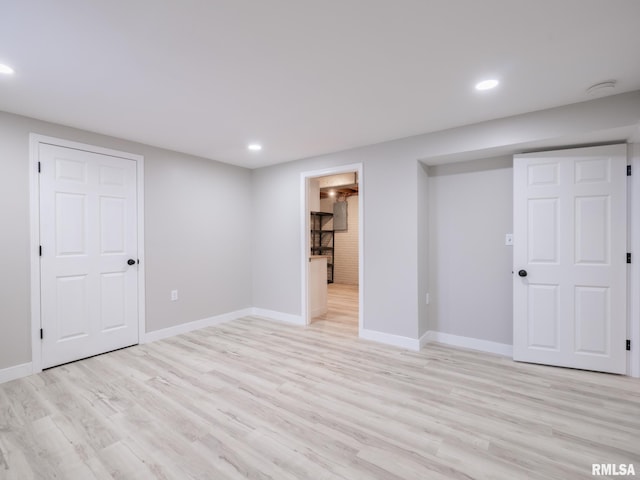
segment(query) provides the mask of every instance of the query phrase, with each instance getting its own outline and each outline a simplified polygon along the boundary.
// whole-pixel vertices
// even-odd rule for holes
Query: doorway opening
[[[363,328],[363,196],[362,164],[358,164],[302,173],[301,177],[302,207],[301,211],[302,267],[302,315],[306,324],[340,334],[359,336]]]

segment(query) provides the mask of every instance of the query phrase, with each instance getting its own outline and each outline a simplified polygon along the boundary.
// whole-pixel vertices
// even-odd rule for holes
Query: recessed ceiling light
[[[14,69],[9,66],[4,64],[0,64],[0,74],[3,74],[10,75],[14,73]]]
[[[333,190],[330,190],[329,192],[329,196],[333,196],[331,197],[335,196],[335,193],[337,193]]]
[[[480,90],[480,91],[493,89],[494,88],[499,84],[499,81],[495,79],[490,79],[479,82],[475,86],[476,90]]]
[[[251,144],[249,144],[247,148],[252,151],[258,151],[262,150],[262,145],[255,143]]]

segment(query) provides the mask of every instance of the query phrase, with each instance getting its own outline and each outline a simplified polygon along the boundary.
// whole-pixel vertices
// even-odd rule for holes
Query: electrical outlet
[[[505,245],[508,246],[513,246],[513,234],[509,233],[505,235]]]
[[[176,290],[172,290],[170,294],[171,301],[177,301],[178,299],[178,291]]]

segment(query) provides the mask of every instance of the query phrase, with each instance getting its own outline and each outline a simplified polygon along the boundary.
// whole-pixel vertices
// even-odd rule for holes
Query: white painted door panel
[[[617,373],[626,373],[626,238],[626,145],[614,145],[518,155],[514,156],[514,360]],[[519,270],[527,271],[526,277],[519,276]]]
[[[40,230],[42,250],[41,265],[41,322],[44,333],[42,343],[42,363],[45,368],[138,343],[138,312],[137,266],[126,264],[129,259],[137,259],[136,166],[135,161],[79,150],[40,143],[39,160],[41,164],[40,185]]]

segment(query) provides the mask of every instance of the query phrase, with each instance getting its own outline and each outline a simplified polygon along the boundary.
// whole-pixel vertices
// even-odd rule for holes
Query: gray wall
[[[29,250],[30,235],[29,214],[29,132],[145,155],[145,204],[146,294],[147,330],[152,331],[251,306],[251,228],[250,219],[251,197],[251,172],[245,169],[27,118],[0,112],[0,369],[31,362]],[[169,290],[178,288],[180,295],[179,302],[169,302]]]
[[[612,138],[612,132],[627,132],[640,122],[640,91],[413,137],[251,171],[211,161],[0,112],[0,118],[0,369],[30,361],[28,133],[33,132],[144,155],[146,179],[147,319],[150,331],[251,306],[297,315],[301,315],[300,172],[360,162],[364,165],[360,199],[364,206],[364,300],[366,329],[418,339],[426,328],[505,343],[511,342],[510,305],[510,253],[504,245],[504,233],[510,232],[511,176],[508,168],[435,169],[430,180],[417,161],[432,165],[521,152],[531,148],[554,147]],[[169,290],[178,288],[181,301],[169,303]],[[430,290],[432,305],[424,309],[424,290]],[[469,279],[459,270],[470,265]],[[482,321],[470,318],[481,311]],[[450,214],[461,222],[446,220]],[[481,237],[468,241],[481,230]]]
[[[145,246],[147,259],[146,274],[147,300],[146,304],[147,330],[152,331],[241,309],[251,307],[251,238],[253,230],[251,226],[251,174],[249,170],[195,157],[191,157],[163,150],[147,148],[145,152]],[[178,289],[180,299],[176,302],[168,301],[172,289]]]
[[[346,164],[363,163],[363,175],[360,183],[362,191],[359,197],[364,209],[364,291],[365,328],[417,339],[417,284],[406,279],[416,278],[417,252],[417,232],[416,221],[417,202],[416,185],[410,181],[415,177],[416,159],[407,156],[401,145],[385,144],[253,170],[253,223],[258,233],[254,237],[253,301],[255,307],[296,315],[301,315],[301,223],[300,219],[301,173]]]
[[[356,163],[364,164],[361,201],[364,207],[364,286],[364,329],[417,339],[429,329],[511,344],[510,251],[504,248],[504,234],[510,231],[511,180],[507,169],[469,177],[444,175],[433,183],[418,161],[431,165],[493,157],[527,150],[601,141],[619,134],[622,140],[640,120],[640,91],[590,101],[407,138],[259,169],[253,171],[253,223],[259,233],[254,236],[253,302],[257,307],[301,316],[300,197],[300,172]],[[489,230],[497,238],[460,244],[466,257],[487,247],[486,260],[473,266],[476,279],[488,284],[493,277],[497,282],[487,296],[474,295],[470,284],[457,291],[460,263],[446,244],[458,245],[460,237],[448,237],[443,233],[472,235],[487,227],[479,224],[487,208],[495,208],[496,216]],[[451,202],[452,213],[470,221],[469,229],[459,233],[445,218],[446,212],[431,209],[429,199],[441,203]],[[482,321],[469,320],[469,314],[485,304],[490,308]],[[472,202],[464,189],[471,185],[480,196]],[[445,229],[440,233],[430,214],[438,216]],[[451,257],[445,262],[439,255],[438,247]],[[432,304],[425,309],[425,296],[429,290]],[[444,278],[438,277],[445,268],[452,273]],[[486,180],[492,188],[474,184]],[[449,287],[438,285],[440,281],[451,282]],[[463,213],[467,205],[475,215]],[[472,293],[471,302],[463,295]],[[447,182],[451,182],[450,190],[445,191]],[[489,302],[498,297],[498,304]],[[495,257],[499,262],[487,261]]]
[[[501,157],[429,168],[430,268],[431,301],[429,311],[430,330],[508,344],[512,344],[512,246],[505,246],[505,234],[512,233],[513,221],[512,157]]]
[[[29,302],[29,245],[30,241],[29,206],[28,137],[25,133],[26,121],[21,118],[0,114],[0,368],[31,362],[31,356]]]

